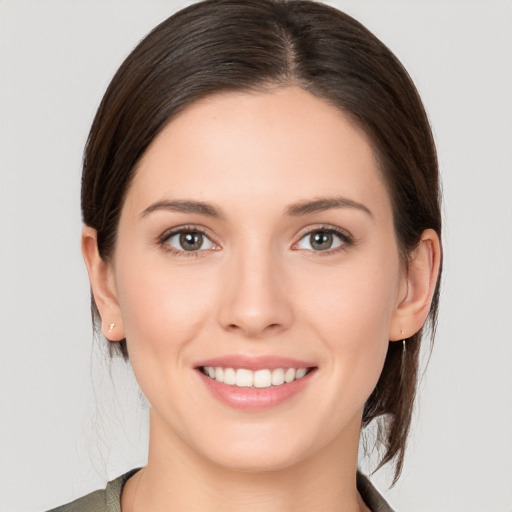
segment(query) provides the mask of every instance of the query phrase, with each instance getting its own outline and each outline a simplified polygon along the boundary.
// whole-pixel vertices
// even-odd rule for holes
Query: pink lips
[[[278,405],[290,399],[307,387],[316,371],[316,366],[312,363],[284,357],[265,356],[261,357],[246,357],[238,355],[219,357],[201,361],[195,366],[198,375],[210,392],[219,400],[232,408],[250,410],[260,410]],[[264,369],[273,370],[281,368],[308,369],[308,373],[303,377],[288,383],[263,388],[247,387],[239,387],[220,382],[202,373],[204,367],[214,367],[240,369],[245,369],[255,371]]]

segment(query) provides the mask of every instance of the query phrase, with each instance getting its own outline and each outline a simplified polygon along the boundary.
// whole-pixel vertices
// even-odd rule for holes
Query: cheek
[[[189,341],[200,332],[207,317],[208,310],[211,306],[213,289],[211,275],[208,279],[201,270],[194,272],[185,272],[179,268],[172,267],[160,256],[148,261],[147,256],[143,264],[139,265],[137,258],[132,256],[128,261],[120,260],[117,269],[118,295],[124,322],[128,347],[132,361],[135,356],[147,359],[154,358],[156,363],[163,354],[179,354]]]
[[[355,336],[360,337],[366,332],[374,332],[387,340],[389,325],[397,299],[399,278],[399,259],[390,257],[384,264],[379,258],[354,259],[335,267],[327,269],[320,268],[318,272],[307,272],[308,280],[304,280],[300,292],[306,312],[312,316],[317,316],[321,326],[335,334],[336,332],[347,335],[347,340]]]
[[[380,258],[355,260],[327,272],[322,271],[312,275],[296,295],[304,304],[302,318],[316,329],[315,335],[323,344],[330,359],[324,362],[347,386],[351,383],[370,393],[379,378],[388,347],[390,326],[397,299],[400,272],[398,257],[392,254],[388,256],[384,254]],[[383,258],[386,264],[382,264]]]
[[[128,261],[118,261],[117,270],[118,293],[125,329],[125,333],[131,366],[141,389],[152,406],[159,410],[175,410],[180,397],[179,384],[188,375],[193,357],[194,340],[204,333],[212,302],[211,275],[208,280],[202,271],[188,272],[171,267],[162,257],[147,260],[147,254],[143,263],[133,255]]]

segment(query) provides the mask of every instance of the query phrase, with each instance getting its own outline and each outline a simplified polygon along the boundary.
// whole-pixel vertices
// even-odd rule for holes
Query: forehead
[[[215,95],[194,103],[168,123],[152,143],[138,164],[133,182],[126,198],[130,206],[143,209],[147,203],[162,199],[185,197],[225,204],[240,205],[245,208],[254,203],[269,209],[271,200],[285,204],[306,198],[343,195],[360,202],[381,203],[385,207],[390,205],[373,150],[364,132],[343,113],[328,103],[297,87],[288,87],[265,93],[230,93]]]

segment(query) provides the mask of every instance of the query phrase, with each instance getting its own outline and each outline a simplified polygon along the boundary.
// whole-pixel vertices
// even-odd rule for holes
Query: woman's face
[[[152,437],[226,467],[250,470],[285,468],[317,454],[357,445],[363,406],[379,378],[390,339],[398,337],[396,311],[408,288],[397,250],[390,200],[370,146],[363,132],[338,110],[299,88],[289,87],[266,93],[217,95],[195,103],[170,122],[155,139],[140,162],[123,207],[111,271],[122,324],[134,372],[151,406]]]

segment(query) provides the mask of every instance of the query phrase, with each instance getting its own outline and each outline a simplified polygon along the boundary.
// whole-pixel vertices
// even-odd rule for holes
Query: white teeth
[[[241,368],[237,369],[217,367],[203,367],[202,370],[204,374],[219,382],[229,385],[240,387],[245,387],[266,388],[279,385],[303,378],[308,372],[308,368],[298,368],[300,369],[289,368],[285,369],[279,368],[272,370],[268,369],[264,369],[253,371]]]
[[[299,368],[301,369],[297,369],[296,374],[296,379],[299,379],[305,376],[307,372],[307,369],[305,368]]]
[[[284,377],[286,383],[290,383],[291,382],[295,379],[296,375],[296,371],[294,368],[290,368],[286,370]]]
[[[231,385],[235,385],[236,381],[236,373],[234,369],[232,368],[226,368],[224,371],[224,380],[219,380],[219,382],[223,382],[226,384]]]
[[[279,368],[272,371],[272,385],[280,385],[284,383],[285,381],[284,376],[285,374],[283,368]]]
[[[253,372],[249,370],[245,369],[237,369],[236,372],[236,386],[241,387],[251,387],[253,384]]]
[[[266,369],[262,370],[254,371],[253,379],[253,383],[254,387],[259,388],[267,388],[271,386],[272,382],[272,374],[270,370]]]
[[[224,381],[224,369],[220,367],[216,367],[215,370],[215,380],[222,382]]]

